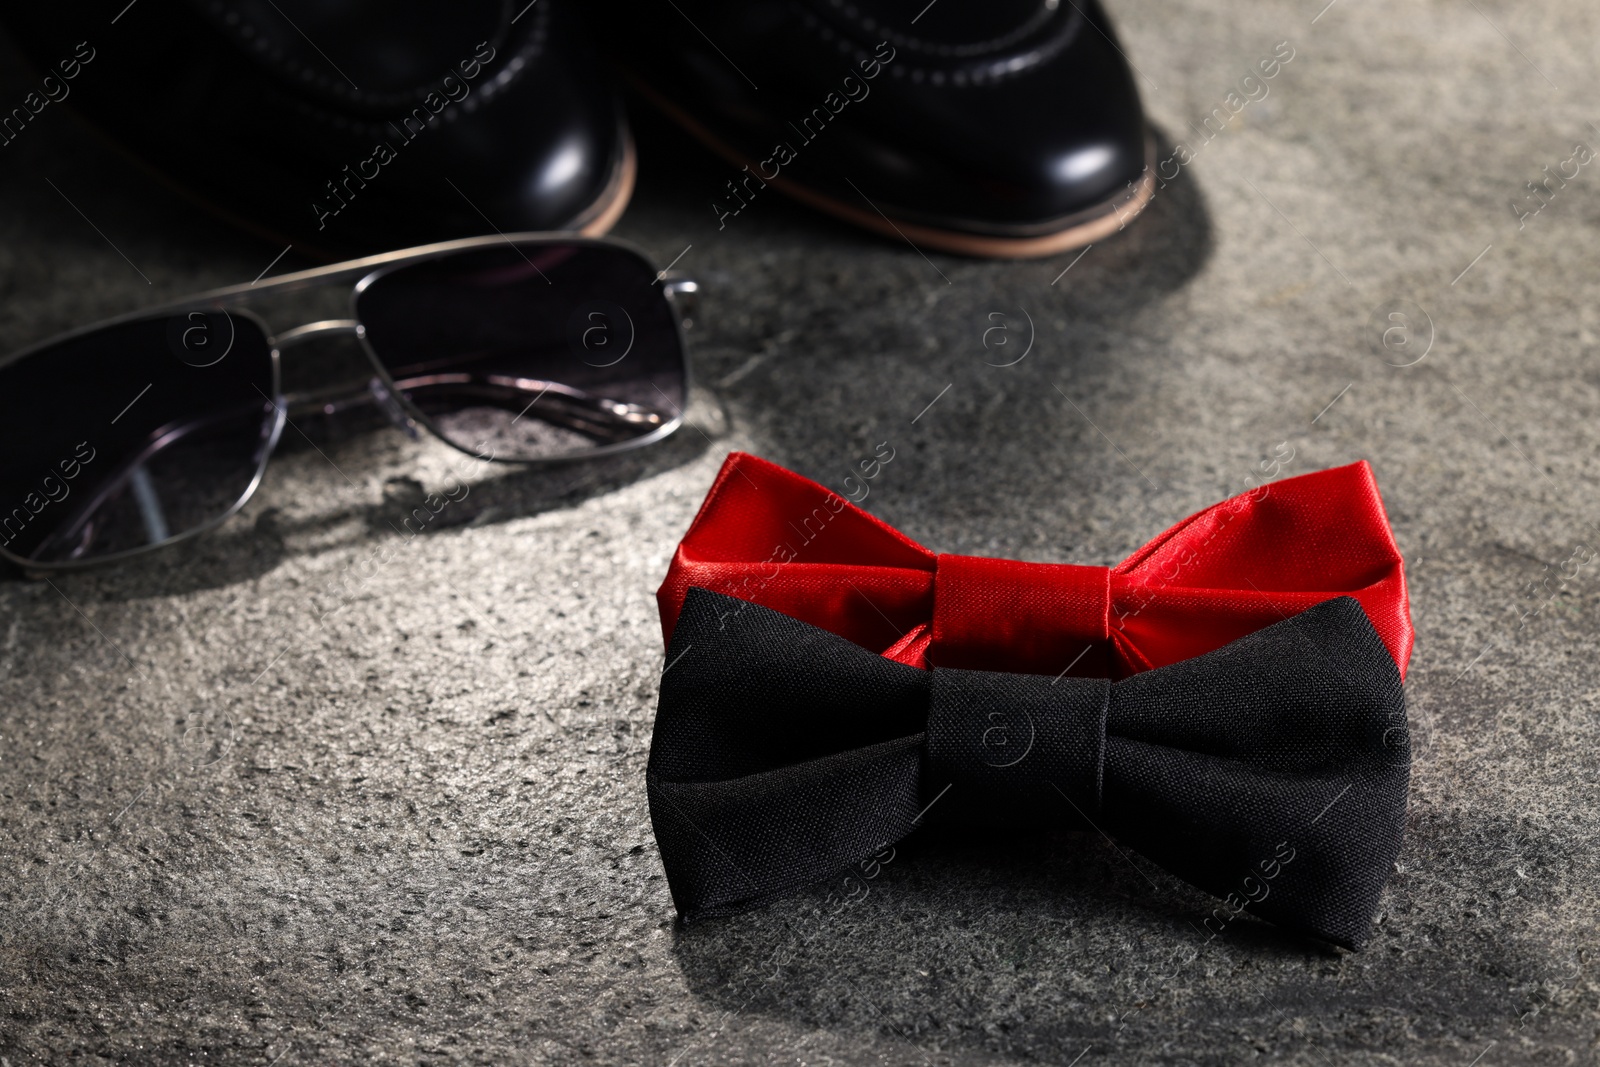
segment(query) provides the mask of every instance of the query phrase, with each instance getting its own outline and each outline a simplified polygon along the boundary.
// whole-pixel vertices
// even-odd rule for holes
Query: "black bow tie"
[[[1336,598],[1212,652],[1119,681],[906,667],[776,611],[701,589],[690,589],[669,647],[647,775],[652,820],[675,904],[686,918],[734,912],[785,895],[868,857],[910,833],[947,788],[1076,826],[1075,813],[1186,881],[1227,901],[1223,916],[1246,909],[1280,924],[1353,949],[1364,941],[1401,841],[1409,776],[1409,744],[1402,684],[1393,659],[1354,598]]]

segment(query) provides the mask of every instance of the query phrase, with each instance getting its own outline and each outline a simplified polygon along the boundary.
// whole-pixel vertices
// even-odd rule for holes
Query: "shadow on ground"
[[[1286,1049],[1312,1040],[1324,1024],[1347,1034],[1335,1052],[1377,1052],[1404,1032],[1413,1039],[1453,1035],[1467,1017],[1492,1034],[1500,1021],[1508,1034],[1530,1004],[1539,1008],[1549,997],[1508,996],[1507,985],[1531,989],[1555,967],[1539,931],[1517,927],[1515,905],[1495,893],[1515,865],[1543,876],[1563,869],[1560,845],[1460,876],[1479,887],[1483,910],[1479,928],[1446,933],[1443,916],[1420,938],[1408,922],[1377,926],[1371,943],[1359,953],[1345,952],[1242,915],[1213,939],[1201,928],[1216,902],[1090,831],[1023,836],[946,834],[903,843],[872,880],[844,872],[832,882],[755,912],[676,927],[673,952],[692,990],[717,1010],[718,1030],[758,1016],[837,1031],[897,1036],[968,1063],[961,1051],[1064,1063],[1090,1043],[1105,1053],[1123,1044],[1168,1050],[1159,1062],[1224,1062],[1207,1052],[1244,1039]],[[1424,818],[1412,829],[1401,866],[1439,863],[1438,849],[1498,852],[1515,830],[1506,820]],[[1441,903],[1428,885],[1399,876],[1385,910],[1423,914]],[[1186,1019],[1182,1032],[1158,1033],[1157,1022]],[[1434,977],[1426,984],[1413,981],[1419,967]],[[1323,1017],[1337,1003],[1340,1023]],[[1404,969],[1393,964],[1402,951],[1410,957]],[[1543,1020],[1559,1030],[1572,1021]]]

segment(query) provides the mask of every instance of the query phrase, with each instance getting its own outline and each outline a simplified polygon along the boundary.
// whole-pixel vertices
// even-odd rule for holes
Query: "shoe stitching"
[[[291,58],[267,36],[220,0],[210,0],[209,10],[236,39],[238,46],[258,52],[278,70],[278,76],[290,84],[309,84],[335,97],[339,103],[401,110],[419,103],[436,88],[432,85],[407,92],[377,94],[350,91],[347,83],[308,67]],[[549,35],[550,9],[547,5],[528,13],[533,16],[521,44],[497,72],[478,86],[479,93],[469,96],[458,105],[453,102],[435,117],[454,122],[462,112],[470,112],[506,90],[543,50]],[[339,129],[374,131],[385,128],[386,122],[380,119],[353,118],[302,105],[301,110],[313,114]]]
[[[890,31],[841,0],[830,0],[830,5],[853,19],[853,27],[916,54],[902,58],[888,68],[892,77],[916,83],[960,88],[995,83],[1023,74],[1054,59],[1075,40],[1085,20],[1075,4],[1051,13],[1024,28],[1030,32],[1042,28],[1050,35],[1023,53],[991,58],[993,49],[1013,44],[1027,35],[1017,31],[978,45],[956,46],[937,46]],[[871,59],[871,54],[854,38],[838,30],[826,20],[796,3],[795,7],[804,27],[825,42],[833,44],[854,60]],[[1047,25],[1055,17],[1061,21],[1059,27]],[[989,49],[991,56],[974,54]]]
[[[1054,5],[1042,4],[1036,13],[1010,32],[978,43],[959,45],[937,44],[901,34],[879,23],[847,0],[828,0],[829,6],[853,23],[869,37],[888,40],[893,46],[941,58],[964,58],[981,55],[1013,46],[1043,28],[1059,11]]]

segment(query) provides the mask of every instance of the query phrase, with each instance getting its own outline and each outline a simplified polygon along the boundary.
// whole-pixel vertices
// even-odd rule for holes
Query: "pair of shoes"
[[[621,99],[602,57],[683,126],[744,169],[710,204],[719,228],[766,184],[853,223],[924,247],[977,256],[1040,256],[1088,244],[1125,225],[1152,195],[1148,139],[1133,77],[1097,0],[989,0],[983,5],[885,0],[594,0],[582,11],[568,0],[437,5],[414,0],[182,0],[159,4],[18,5],[0,18],[35,71],[24,105],[0,117],[0,146],[17,138],[45,106],[66,102],[142,166],[233,222],[311,254],[361,254],[497,230],[605,232],[621,214],[632,190],[636,162]]]

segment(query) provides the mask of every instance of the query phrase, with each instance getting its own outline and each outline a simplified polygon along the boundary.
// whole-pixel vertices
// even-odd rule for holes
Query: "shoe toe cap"
[[[1098,37],[1075,48],[1071,60],[995,85],[944,89],[923,94],[924,123],[933,136],[909,144],[898,169],[922,173],[924,181],[908,195],[892,198],[910,213],[966,219],[976,225],[1023,231],[1048,226],[1124,195],[1146,168],[1148,136],[1138,93],[1125,62],[1107,40]]]

